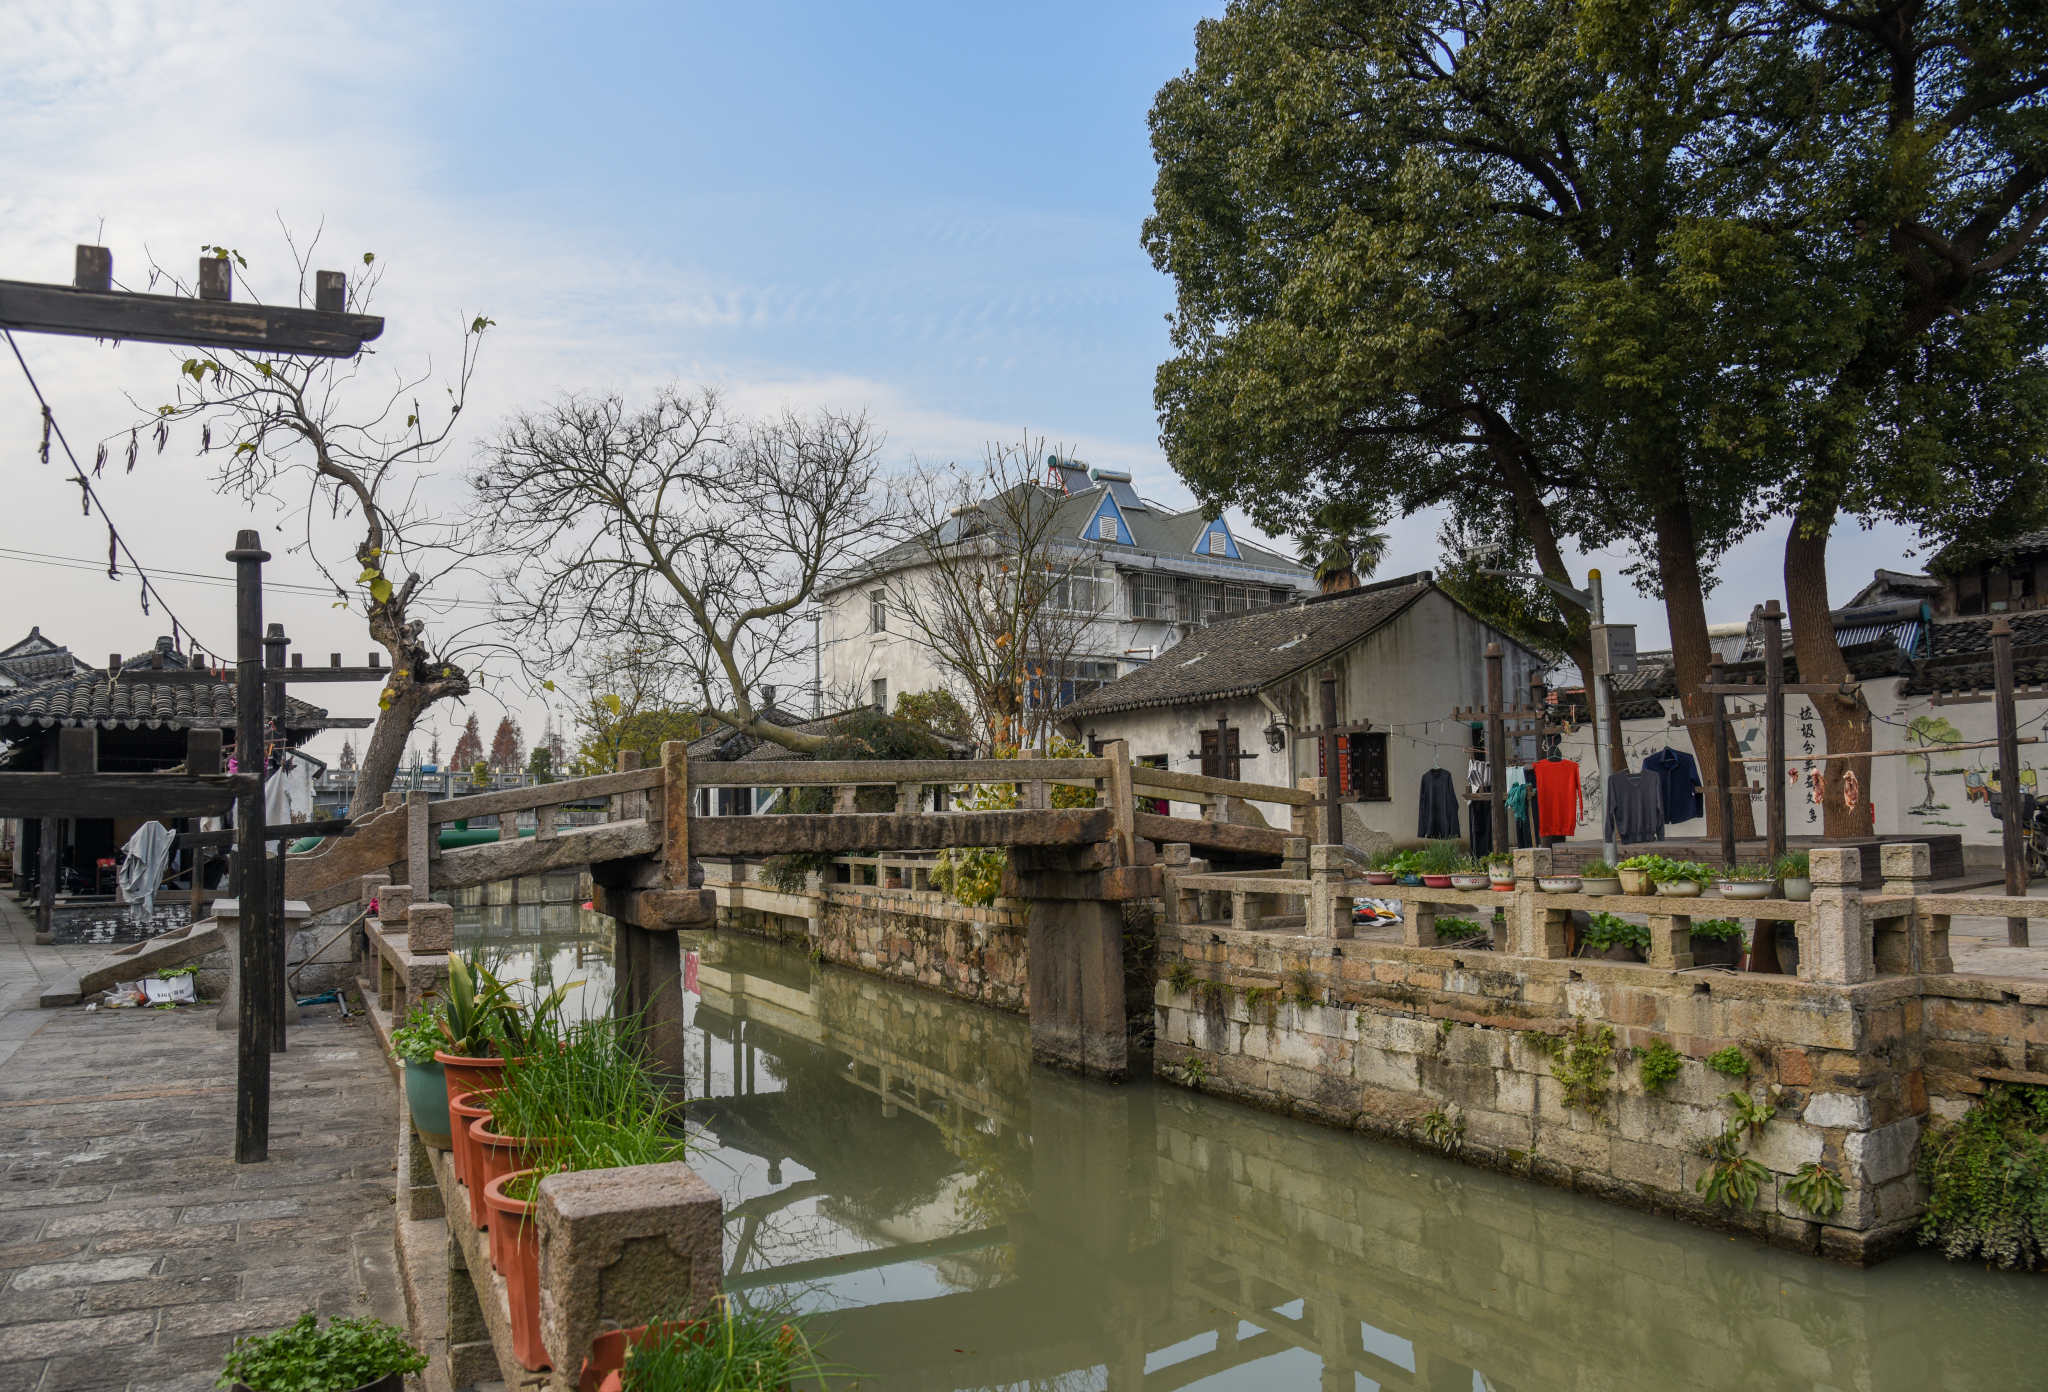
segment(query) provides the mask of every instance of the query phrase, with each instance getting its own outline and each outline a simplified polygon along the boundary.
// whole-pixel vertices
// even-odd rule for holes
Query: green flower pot
[[[414,1063],[408,1061],[404,1065],[405,1090],[414,1125],[425,1144],[436,1149],[453,1150],[453,1141],[443,1065],[438,1062]]]

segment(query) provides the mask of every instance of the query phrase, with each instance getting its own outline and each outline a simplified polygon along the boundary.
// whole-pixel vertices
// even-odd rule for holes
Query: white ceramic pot
[[[1622,891],[1622,881],[1617,877],[1583,877],[1582,882],[1582,892],[1590,896],[1604,896],[1619,895]]]
[[[1451,886],[1456,889],[1469,891],[1486,889],[1490,882],[1487,876],[1483,875],[1458,874],[1451,876]]]
[[[1544,893],[1559,894],[1579,893],[1582,882],[1579,877],[1543,877],[1538,880],[1539,887]]]
[[[1811,878],[1799,878],[1787,877],[1781,881],[1785,899],[1794,902],[1810,902],[1812,887]]]
[[[1775,886],[1773,881],[1741,881],[1721,880],[1719,886],[1722,897],[1733,900],[1761,900],[1769,898]]]
[[[1679,880],[1668,882],[1659,882],[1656,886],[1656,894],[1665,897],[1696,897],[1702,894],[1703,888],[1700,882],[1692,880]]]

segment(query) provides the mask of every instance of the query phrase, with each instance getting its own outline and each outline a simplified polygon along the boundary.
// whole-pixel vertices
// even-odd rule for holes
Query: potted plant
[[[1742,900],[1762,900],[1770,897],[1776,888],[1777,872],[1776,866],[1769,862],[1739,862],[1721,870],[1718,885],[1723,898]]]
[[[1395,883],[1418,886],[1423,883],[1421,876],[1421,852],[1413,850],[1398,853],[1390,859],[1387,867]]]
[[[1616,868],[1616,874],[1621,883],[1622,893],[1633,896],[1649,895],[1654,892],[1654,880],[1651,872],[1663,858],[1652,854],[1646,854],[1624,858]]]
[[[1691,950],[1695,966],[1717,965],[1733,967],[1738,964],[1747,946],[1740,922],[1731,918],[1693,919],[1691,926]]]
[[[1370,852],[1368,857],[1366,878],[1369,884],[1388,885],[1396,882],[1392,867],[1397,854],[1387,847],[1379,847]]]
[[[1703,893],[1705,887],[1715,877],[1712,868],[1701,863],[1674,861],[1658,857],[1658,863],[1650,870],[1658,895],[1666,897],[1696,897]]]
[[[1649,931],[1646,926],[1631,922],[1615,914],[1602,911],[1590,914],[1587,925],[1581,933],[1578,955],[1621,961],[1641,962],[1646,960],[1649,946]]]
[[[1797,902],[1810,902],[1812,890],[1809,853],[1805,850],[1789,850],[1779,860],[1775,869],[1782,883],[1785,900]]]
[[[1469,855],[1461,855],[1451,873],[1450,880],[1452,888],[1467,891],[1486,890],[1490,882],[1486,867],[1480,860]]]
[[[1581,892],[1591,896],[1612,896],[1622,893],[1622,883],[1618,875],[1603,859],[1595,858],[1580,867]]]
[[[676,1319],[598,1335],[583,1366],[579,1392],[629,1392],[680,1387],[730,1388],[826,1385],[830,1369],[818,1361],[819,1345],[808,1337],[805,1318],[778,1304],[755,1309],[721,1297],[711,1313],[699,1319]]]
[[[443,1065],[445,1086],[452,1106],[458,1096],[497,1089],[505,1060],[498,1048],[502,1015],[516,1012],[507,987],[479,962],[474,968],[455,952],[448,953],[449,981],[439,1025],[446,1046],[436,1051],[434,1060]]]
[[[1491,888],[1497,891],[1512,890],[1514,884],[1512,855],[1508,853],[1493,853],[1486,858],[1485,864]]]
[[[448,1096],[443,1065],[434,1057],[443,1038],[437,1013],[423,1001],[414,1005],[403,1024],[391,1030],[391,1053],[403,1068],[404,1089],[414,1128],[427,1146],[446,1151],[453,1147]]]
[[[1429,842],[1418,854],[1416,869],[1426,886],[1439,889],[1451,888],[1453,875],[1467,858],[1459,843],[1451,839],[1437,839]]]
[[[376,1319],[335,1317],[324,1328],[310,1311],[289,1326],[265,1335],[238,1338],[226,1359],[217,1386],[233,1388],[235,1392],[402,1392],[405,1375],[425,1369],[429,1360],[408,1342],[406,1332]]]

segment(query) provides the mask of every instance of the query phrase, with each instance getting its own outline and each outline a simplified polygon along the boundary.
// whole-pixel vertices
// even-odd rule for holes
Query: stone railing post
[[[1923,913],[1916,901],[1905,914],[1886,913],[1883,918],[1872,917],[1871,924],[1874,965],[1879,972],[1899,974],[1948,973],[1955,970],[1949,948],[1949,916]],[[1931,850],[1926,843],[1894,843],[1879,847],[1882,876],[1881,894],[1887,896],[1917,896],[1926,894],[1931,880]]]
[[[1321,832],[1321,816],[1323,809],[1312,805],[1290,805],[1290,835],[1318,844],[1329,840]],[[1322,797],[1324,779],[1305,777],[1298,780],[1298,789]]]
[[[1553,851],[1546,847],[1513,849],[1513,872],[1516,885],[1514,905],[1508,914],[1514,927],[1515,955],[1548,959],[1560,959],[1566,956],[1568,912],[1549,907],[1537,884],[1537,879],[1551,874]]]
[[[1311,889],[1305,932],[1310,936],[1349,939],[1354,935],[1352,917],[1353,899],[1348,895],[1339,895],[1336,884],[1349,877],[1348,855],[1342,845],[1315,845],[1308,848]]]
[[[534,1217],[539,1253],[539,1308],[542,1340],[554,1368],[549,1385],[556,1392],[575,1390],[593,1338],[608,1326],[633,1327],[685,1312],[705,1312],[722,1290],[722,1205],[716,1192],[687,1165],[677,1163],[555,1174],[539,1184]]]
[[[373,902],[377,902],[381,910],[381,897],[391,877],[385,872],[368,872],[358,878],[360,911],[366,913]],[[359,931],[352,936],[351,950],[353,955],[361,953],[367,941],[367,931],[360,931],[360,924]]]
[[[1799,974],[1803,979],[1834,984],[1853,984],[1870,980],[1875,974],[1870,927],[1865,921],[1861,881],[1861,851],[1856,847],[1813,848],[1809,853],[1813,889],[1807,931],[1802,935]]]
[[[409,950],[415,957],[446,953],[453,949],[453,906],[428,901],[412,903],[406,911]]]
[[[1649,946],[1648,959],[1649,965],[1675,971],[1694,964],[1690,938],[1691,915],[1653,913],[1648,916]]]
[[[414,901],[414,893],[412,884],[386,883],[378,897],[379,907],[379,921],[388,933],[406,932],[408,910]]]
[[[430,897],[430,862],[434,851],[435,836],[429,813],[429,794],[422,790],[409,792],[406,796],[407,817],[406,836],[407,864],[407,882],[421,899]]]

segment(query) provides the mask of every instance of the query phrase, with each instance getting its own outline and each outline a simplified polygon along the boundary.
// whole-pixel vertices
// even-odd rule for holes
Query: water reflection
[[[2040,1385],[2048,1351],[2048,1290],[2038,1280],[1951,1266],[1923,1253],[1860,1273],[1169,1088],[1096,1086],[1030,1066],[1024,1022],[829,968],[749,938],[685,935],[700,956],[699,993],[689,999],[691,1116],[704,1132],[698,1167],[727,1200],[727,1289],[785,1296],[830,1316],[830,1355],[892,1389],[1425,1389],[1429,1392],[1531,1392],[1535,1389],[2002,1389]],[[547,972],[588,974],[585,1002],[609,979],[605,921],[584,914],[563,938],[494,925],[471,930]]]

